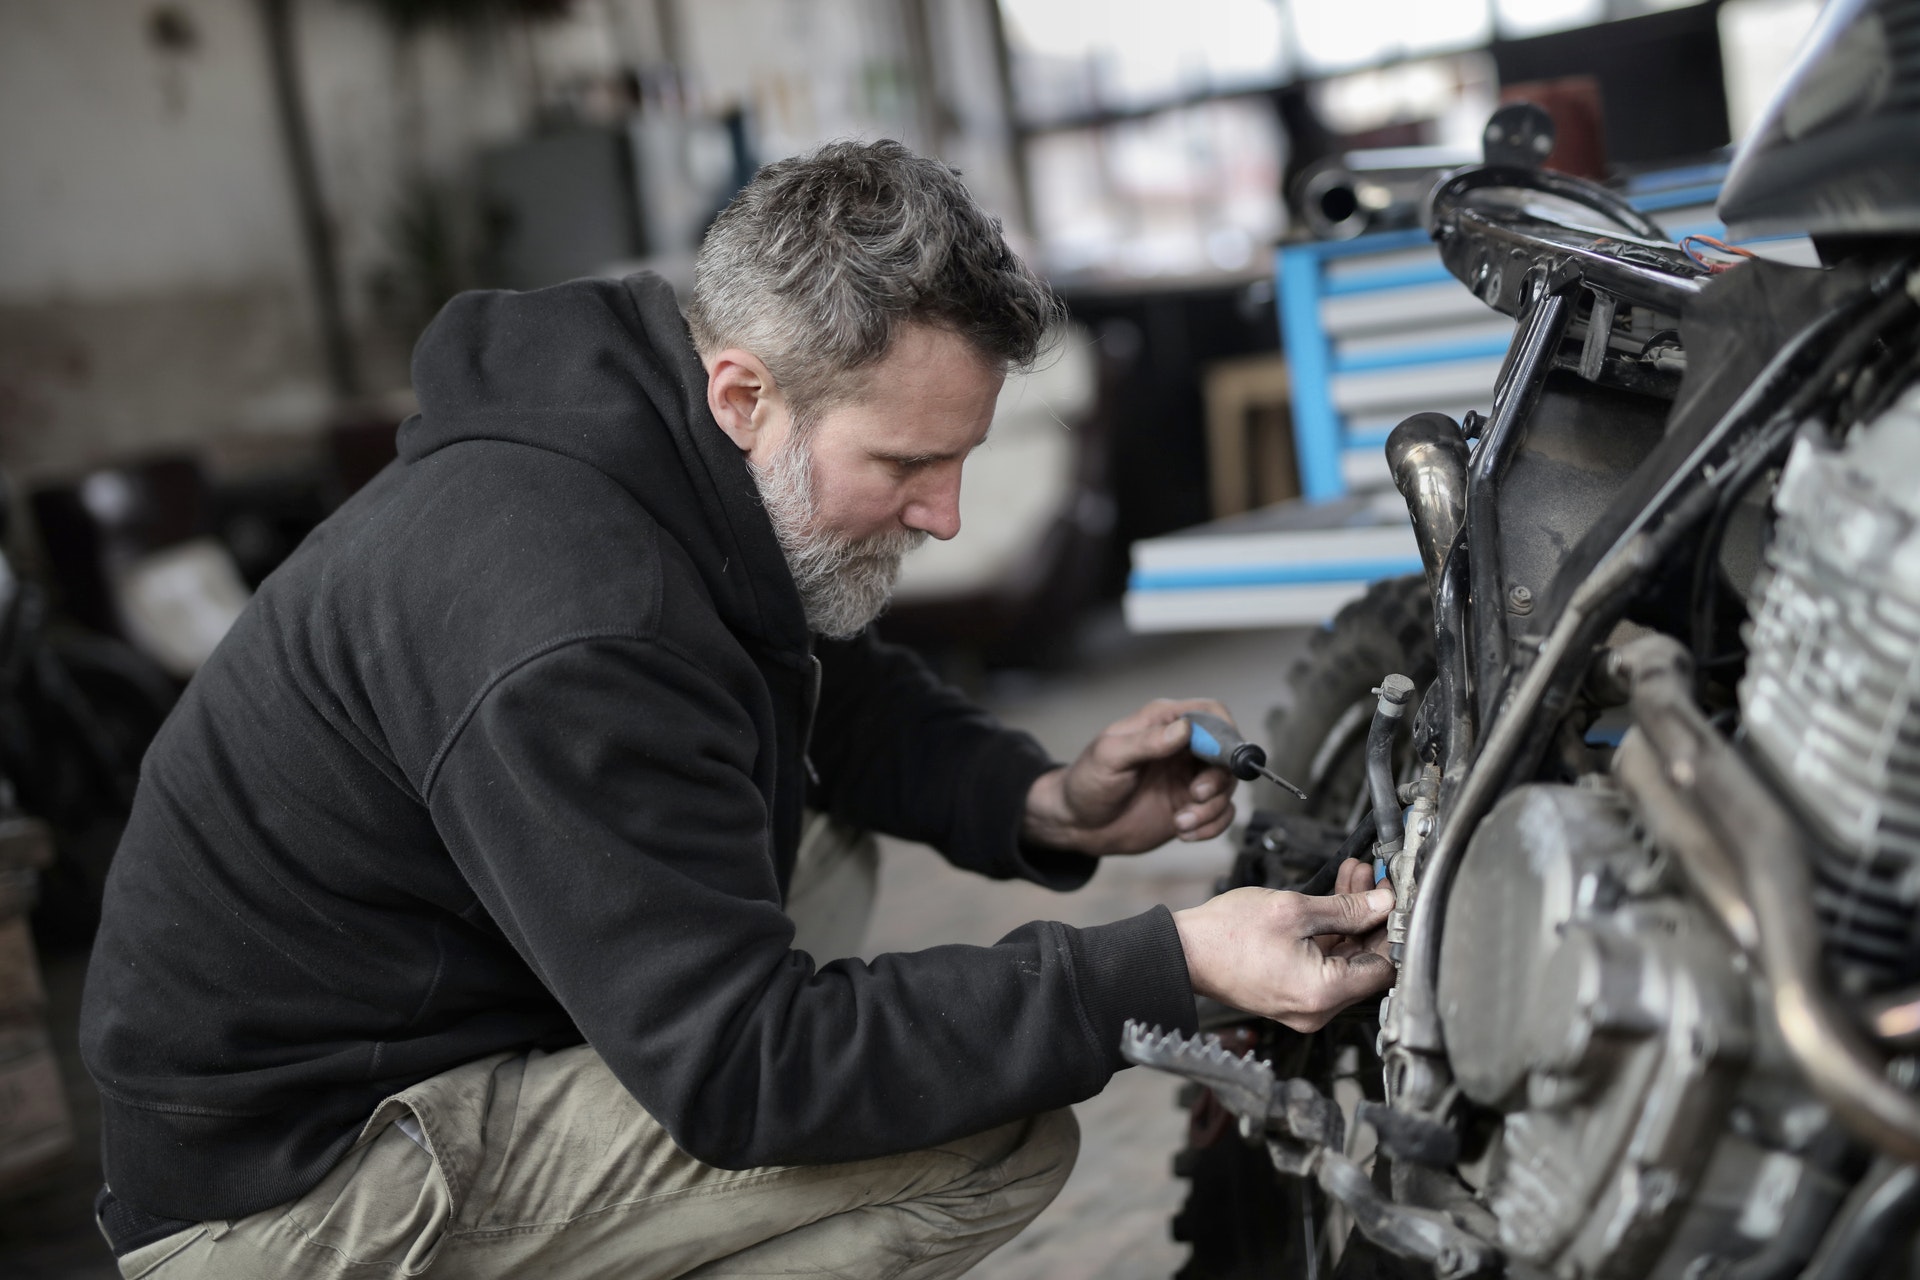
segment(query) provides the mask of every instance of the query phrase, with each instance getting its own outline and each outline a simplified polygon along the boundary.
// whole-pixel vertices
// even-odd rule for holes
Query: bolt
[[[1519,615],[1530,614],[1534,605],[1533,593],[1526,586],[1516,585],[1509,590],[1508,597],[1508,608],[1510,612]]]
[[[1423,815],[1416,820],[1414,826],[1415,834],[1423,839],[1432,834],[1433,826],[1433,819],[1429,816]]]
[[[1370,691],[1376,696],[1395,706],[1405,706],[1417,688],[1409,677],[1396,673],[1385,677],[1380,686],[1374,688]]]

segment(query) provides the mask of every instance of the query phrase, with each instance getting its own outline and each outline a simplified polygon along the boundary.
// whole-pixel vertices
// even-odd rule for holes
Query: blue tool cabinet
[[[1308,501],[1322,501],[1387,482],[1380,450],[1391,427],[1410,413],[1432,408],[1457,416],[1467,408],[1487,409],[1493,382],[1512,334],[1512,322],[1492,312],[1447,273],[1425,230],[1413,229],[1342,241],[1286,246],[1276,254],[1277,300],[1292,389],[1293,427],[1302,492]],[[1674,236],[1725,233],[1711,210],[1725,168],[1710,166],[1647,175],[1628,186],[1628,199],[1663,222]]]

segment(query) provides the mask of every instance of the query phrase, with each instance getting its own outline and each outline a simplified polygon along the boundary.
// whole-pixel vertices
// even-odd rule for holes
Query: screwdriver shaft
[[[1197,758],[1225,768],[1234,776],[1249,781],[1257,776],[1264,777],[1303,800],[1309,798],[1303,790],[1265,767],[1266,754],[1260,747],[1245,740],[1230,721],[1203,712],[1191,712],[1182,717],[1189,722],[1189,750]]]
[[[1271,770],[1262,766],[1255,766],[1261,775],[1272,782],[1295,795],[1303,801],[1308,798],[1307,793],[1296,785],[1279,776]]]

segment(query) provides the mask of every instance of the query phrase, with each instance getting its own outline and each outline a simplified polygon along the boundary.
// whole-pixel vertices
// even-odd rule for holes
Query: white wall
[[[115,0],[0,0],[0,337],[0,467],[28,477],[69,472],[112,458],[242,436],[308,438],[335,410],[319,359],[314,305],[258,9],[254,0],[175,0],[195,35],[189,49],[165,50],[149,36],[154,5]],[[295,7],[306,98],[347,308],[372,393],[404,385],[408,335],[382,330],[372,302],[374,280],[395,259],[395,207],[409,177],[458,182],[476,147],[523,132],[531,116],[537,48],[507,32],[456,35],[434,29],[400,41],[371,6],[352,0],[303,0]]]
[[[893,137],[918,150],[935,152],[962,169],[977,198],[1012,225],[1020,221],[1008,126],[1000,105],[988,0],[932,0],[927,6],[928,36],[936,66],[934,85],[917,84],[899,0],[677,0],[693,87],[703,108],[713,110],[734,102],[750,107],[756,126],[755,144],[762,161],[799,153],[832,139]],[[920,94],[938,94],[956,128],[944,138],[929,138],[923,124]]]
[[[938,70],[936,85],[952,118],[956,130],[941,143],[940,154],[961,170],[976,198],[1004,221],[1022,255],[1032,257],[1026,213],[1021,201],[1013,127],[1002,100],[990,7],[999,0],[936,0],[928,17]]]
[[[306,98],[350,319],[363,324],[369,320],[371,281],[396,255],[394,223],[406,182],[417,180],[459,186],[477,149],[521,135],[529,126],[536,80],[526,42],[508,28],[458,34],[430,28],[398,41],[370,6],[353,0],[301,0],[299,38]]]
[[[146,38],[148,7],[119,0],[0,0],[0,219],[0,302],[11,304],[146,295],[177,288],[220,289],[266,279],[296,280],[301,270],[298,239],[287,234],[293,212],[254,8],[247,0],[200,0],[185,6],[200,31],[200,48],[183,56],[161,53]]]
[[[256,0],[0,0],[0,469],[28,478],[73,472],[107,459],[242,437],[293,441],[312,436],[334,410],[315,336],[315,308]],[[892,136],[929,150],[899,0],[579,0],[566,22],[396,35],[366,0],[295,0],[301,72],[345,302],[369,393],[404,387],[411,332],[376,287],[394,276],[398,206],[413,183],[461,192],[477,150],[528,131],[537,107],[624,66],[659,67],[676,28],[687,94],[680,108],[697,120],[739,103],[750,110],[760,160],[793,154],[832,138]],[[986,0],[927,0],[940,92],[956,127],[939,145],[989,207],[1017,225],[1016,185],[997,94]],[[717,195],[712,133],[664,121],[682,172],[650,175],[684,185],[680,225],[697,229]],[[163,49],[150,28],[160,9],[178,10],[194,34],[189,48]]]

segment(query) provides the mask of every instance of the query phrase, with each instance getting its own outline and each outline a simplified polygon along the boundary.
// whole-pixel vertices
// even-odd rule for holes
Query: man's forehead
[[[939,327],[920,323],[906,323],[897,330],[884,358],[870,369],[867,380],[869,391],[878,383],[889,382],[934,394],[977,391],[980,386],[990,384],[996,392],[1003,378],[1002,370],[963,335]]]
[[[857,435],[868,452],[889,459],[925,461],[961,456],[985,441],[1004,375],[984,360],[960,336],[915,325],[870,373],[859,393],[823,415],[823,427]]]

